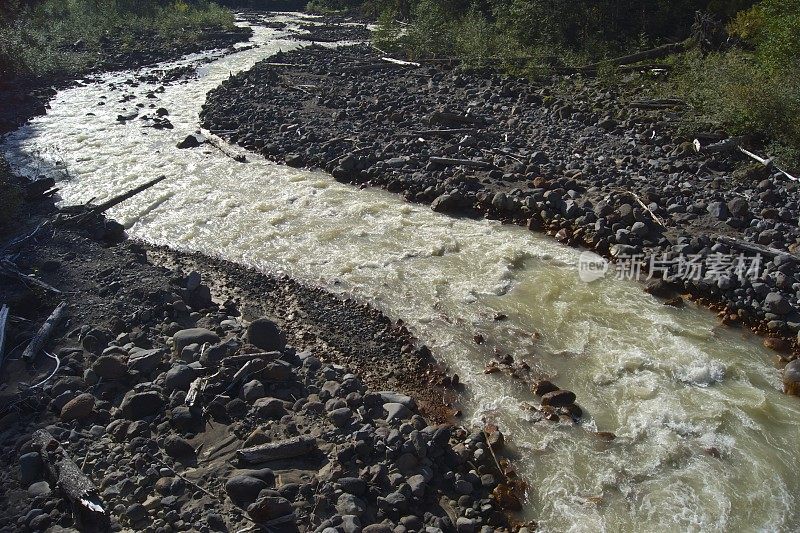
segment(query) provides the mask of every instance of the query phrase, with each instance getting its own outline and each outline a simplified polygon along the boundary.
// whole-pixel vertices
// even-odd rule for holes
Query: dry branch
[[[38,430],[33,434],[32,443],[41,455],[48,478],[61,492],[71,505],[76,524],[81,531],[106,531],[109,526],[109,517],[97,488],[88,477],[83,474],[75,462],[71,459],[58,441],[46,430]]]
[[[23,353],[22,356],[25,361],[31,362],[45,345],[60,321],[65,317],[67,306],[66,302],[61,302],[55,309],[44,323],[38,332],[33,338]]]
[[[10,278],[16,279],[26,284],[30,283],[57,294],[61,294],[61,291],[31,275],[26,275],[19,271],[14,263],[6,259],[0,259],[0,274]]]

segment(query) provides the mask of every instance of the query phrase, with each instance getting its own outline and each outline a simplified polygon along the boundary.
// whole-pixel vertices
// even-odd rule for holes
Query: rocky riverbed
[[[228,30],[215,30],[202,33],[197,40],[183,42],[178,45],[167,45],[154,35],[140,35],[135,38],[135,45],[128,45],[127,51],[121,51],[122,45],[120,36],[108,36],[101,40],[95,53],[93,64],[87,68],[86,76],[101,72],[116,70],[136,68],[172,59],[177,59],[185,55],[212,49],[229,49],[235,44],[247,40],[252,32],[248,27],[238,27]],[[24,123],[32,117],[46,113],[48,102],[56,93],[57,89],[73,84],[78,81],[70,78],[62,79],[20,78],[0,80],[0,134],[10,131]],[[80,40],[73,44],[74,51],[84,51],[87,45]]]
[[[434,210],[459,215],[491,217],[545,231],[564,242],[588,248],[617,261],[616,270],[635,262],[654,275],[647,288],[680,306],[682,293],[713,307],[726,324],[746,324],[766,336],[765,342],[787,361],[794,358],[800,326],[797,248],[800,243],[798,184],[776,170],[743,165],[743,161],[728,153],[695,152],[692,137],[675,134],[681,116],[673,101],[635,102],[635,95],[615,93],[596,80],[570,79],[556,86],[485,73],[461,71],[438,63],[411,64],[388,60],[366,44],[331,49],[316,46],[277,55],[236,76],[209,94],[202,116],[203,127],[268,158],[294,166],[324,168],[338,180],[356,185],[383,187],[414,202],[430,203]],[[716,133],[700,136],[705,146],[724,137]]]
[[[21,208],[19,240],[4,249],[24,274],[33,273],[38,285],[24,279],[0,285],[0,299],[12,308],[6,334],[0,431],[3,460],[0,529],[46,531],[82,530],[223,531],[268,529],[272,531],[455,531],[502,530],[508,526],[502,510],[518,508],[520,483],[499,455],[504,437],[494,428],[472,430],[452,425],[457,380],[445,374],[400,322],[394,323],[371,307],[282,277],[273,277],[219,260],[150,247],[126,239],[122,226],[101,216],[77,216],[74,210],[57,211],[49,198],[31,191]],[[43,349],[29,362],[19,356],[57,303],[65,302],[66,310]]]

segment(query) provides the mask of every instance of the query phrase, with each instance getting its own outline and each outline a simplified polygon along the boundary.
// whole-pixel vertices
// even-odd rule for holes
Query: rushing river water
[[[495,419],[518,449],[517,466],[530,484],[528,514],[549,531],[796,530],[800,527],[800,446],[800,400],[781,395],[779,374],[759,340],[719,326],[712,314],[695,308],[673,309],[642,292],[638,285],[609,278],[585,285],[577,277],[578,252],[523,229],[485,221],[449,218],[380,190],[361,190],[337,183],[327,174],[287,168],[248,154],[249,163],[238,163],[211,147],[179,151],[174,145],[197,128],[198,114],[208,92],[229,76],[278,51],[300,46],[278,31],[256,26],[252,48],[219,58],[199,68],[200,78],[168,87],[154,99],[145,97],[157,84],[124,85],[132,73],[110,74],[88,84],[59,92],[49,113],[7,137],[1,147],[19,170],[31,174],[68,172],[70,178],[59,183],[65,204],[104,199],[162,173],[169,179],[111,211],[136,238],[188,250],[197,250],[270,271],[278,271],[367,299],[395,318],[400,318],[466,381],[468,416]],[[586,416],[581,427],[530,421],[520,403],[534,399],[529,391],[506,377],[482,372],[495,346],[529,362],[535,373],[575,391]],[[168,109],[174,130],[146,129],[141,119],[118,124],[117,115],[130,113],[138,101]],[[594,431],[613,432],[618,437],[610,442],[596,438]],[[472,339],[480,331],[490,342],[478,347]],[[510,317],[503,322],[492,319],[498,312]],[[127,92],[137,97],[121,103]]]

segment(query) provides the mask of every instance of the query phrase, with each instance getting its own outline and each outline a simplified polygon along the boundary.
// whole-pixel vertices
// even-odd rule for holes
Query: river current
[[[180,249],[203,252],[272,272],[281,272],[365,300],[406,323],[467,384],[464,402],[468,419],[496,421],[508,436],[518,469],[529,484],[526,516],[537,519],[544,531],[787,531],[800,529],[800,400],[783,395],[773,355],[748,333],[721,327],[710,312],[692,307],[672,309],[642,291],[638,284],[609,277],[588,284],[578,280],[579,252],[524,229],[491,222],[447,217],[383,191],[338,184],[328,174],[277,165],[233,146],[225,150],[246,155],[248,162],[239,163],[211,146],[179,151],[174,145],[197,129],[206,93],[237,72],[274,53],[301,46],[284,32],[255,25],[252,47],[227,55],[195,55],[157,68],[191,63],[201,57],[212,58],[198,69],[198,77],[157,91],[158,83],[131,83],[134,72],[110,73],[57,93],[47,114],[5,137],[0,147],[18,171],[31,175],[56,175],[63,204],[102,200],[164,173],[168,179],[110,211],[135,238]],[[495,348],[529,362],[535,374],[574,391],[585,413],[582,425],[532,421],[522,402],[535,400],[529,389],[500,374],[482,373]],[[155,130],[137,118],[120,124],[116,116],[130,114],[140,102],[166,108],[174,130]],[[612,442],[596,437],[597,431],[615,433]],[[300,16],[286,14],[282,20],[296,25]],[[472,340],[478,332],[488,340],[481,346]]]

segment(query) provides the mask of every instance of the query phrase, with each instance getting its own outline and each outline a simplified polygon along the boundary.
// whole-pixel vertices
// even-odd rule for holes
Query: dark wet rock
[[[206,141],[205,137],[200,134],[196,133],[194,134],[190,134],[176,145],[178,149],[185,149],[198,147],[205,143]]]
[[[133,392],[126,394],[120,406],[120,411],[124,417],[133,420],[137,420],[159,413],[164,406],[164,402],[159,393],[155,391],[145,391],[143,392]]]
[[[42,479],[43,473],[43,464],[41,456],[38,452],[30,452],[20,456],[19,461],[19,469],[20,485],[24,488],[26,488],[34,482]]]
[[[266,318],[259,318],[247,326],[247,339],[250,344],[267,351],[281,351],[285,348],[286,344],[285,336],[274,322]]]
[[[259,498],[259,499],[247,508],[248,515],[257,523],[262,523],[291,514],[293,511],[291,504],[288,500],[282,497],[270,496]]]
[[[567,390],[558,390],[556,391],[548,392],[542,396],[541,401],[542,405],[545,405],[555,407],[565,407],[574,403],[576,399],[576,395],[572,392]]]
[[[195,453],[194,447],[186,440],[176,435],[170,435],[165,438],[163,446],[168,455],[174,458],[183,458],[193,456]]]
[[[182,390],[187,391],[197,375],[197,372],[190,366],[182,364],[179,364],[174,366],[166,373],[164,381],[164,386],[167,391]]]
[[[248,505],[256,501],[260,492],[265,489],[269,488],[269,484],[261,479],[247,475],[238,475],[228,480],[225,485],[226,492],[233,502],[237,505],[246,509]]]

